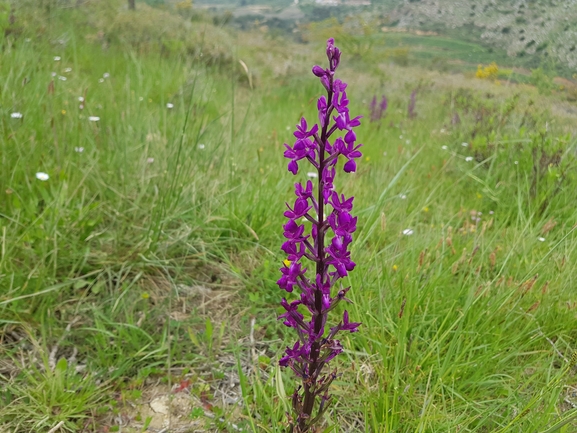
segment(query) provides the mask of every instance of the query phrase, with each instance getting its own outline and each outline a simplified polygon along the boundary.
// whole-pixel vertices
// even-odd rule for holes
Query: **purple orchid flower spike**
[[[370,118],[373,123],[381,119],[386,113],[388,106],[388,101],[385,95],[382,96],[381,102],[377,106],[377,96],[375,95],[372,100],[369,107],[370,107],[371,116]]]
[[[299,161],[307,160],[318,173],[316,186],[309,179],[305,184],[295,183],[295,201],[292,206],[288,204],[284,216],[289,220],[283,227],[284,242],[281,248],[287,256],[277,284],[284,292],[297,294],[299,298],[291,302],[283,298],[281,304],[285,311],[279,318],[288,327],[295,329],[299,339],[292,346],[288,347],[279,362],[281,366],[290,368],[303,382],[295,391],[292,397],[294,417],[289,416],[289,433],[302,433],[315,431],[314,426],[321,421],[331,401],[329,386],[337,376],[336,370],[328,371],[328,363],[344,350],[341,343],[335,338],[340,331],[356,332],[361,323],[350,322],[348,310],[343,312],[342,320],[330,327],[328,314],[342,301],[352,302],[345,297],[350,287],[343,289],[339,281],[353,271],[356,265],[352,260],[349,248],[357,227],[357,218],[352,215],[354,198],[339,194],[334,187],[339,157],[343,157],[343,172],[350,173],[357,171],[357,161],[362,155],[354,128],[360,125],[360,116],[350,118],[349,101],[346,90],[347,84],[334,76],[342,57],[332,38],[327,41],[328,68],[313,66],[312,71],[327,92],[317,100],[318,122],[310,127],[303,117],[294,131],[295,142],[292,146],[285,144],[284,156],[289,159],[288,170],[295,175],[299,173]],[[385,96],[378,106],[376,96],[371,105],[371,111],[385,112],[387,103]],[[309,273],[301,263],[306,259],[314,264]],[[302,314],[301,309],[309,313]]]

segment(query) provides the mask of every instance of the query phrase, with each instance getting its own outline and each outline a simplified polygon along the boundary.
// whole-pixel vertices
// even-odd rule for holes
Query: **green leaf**
[[[60,358],[57,363],[55,369],[58,372],[65,372],[67,369],[67,362],[66,358],[62,357],[64,358]]]
[[[73,288],[75,290],[83,289],[93,283],[92,282],[82,279],[75,281]]]

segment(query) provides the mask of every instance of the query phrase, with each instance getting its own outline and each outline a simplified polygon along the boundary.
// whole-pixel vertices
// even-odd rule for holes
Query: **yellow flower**
[[[148,293],[144,293],[141,295],[142,299],[149,299],[149,297],[150,297]]]
[[[496,79],[498,74],[499,69],[495,62],[494,62],[489,65],[484,67],[482,66],[484,65],[479,65],[475,74],[476,78],[485,79]]]
[[[479,193],[476,193],[476,195],[477,199],[481,199],[482,197],[483,196]]]
[[[429,210],[429,208],[425,206],[423,209],[424,212],[428,212]]]
[[[286,260],[283,260],[283,264],[287,267],[289,267],[291,265],[291,261],[287,260],[289,259],[284,259]]]
[[[62,109],[61,111],[62,115],[65,115],[66,114],[66,110]]]
[[[398,267],[395,263],[392,268],[395,273],[398,269]]]
[[[366,161],[370,161],[370,157],[368,155],[365,159]]]

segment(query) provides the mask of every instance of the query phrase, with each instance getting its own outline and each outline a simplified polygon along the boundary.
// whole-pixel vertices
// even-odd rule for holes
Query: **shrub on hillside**
[[[477,78],[484,79],[488,79],[492,80],[497,79],[497,77],[499,73],[499,69],[496,63],[492,62],[490,65],[483,67],[483,65],[478,65],[478,67],[475,76]]]
[[[550,94],[555,87],[552,78],[541,68],[536,68],[531,71],[530,83],[536,87],[540,94]]]

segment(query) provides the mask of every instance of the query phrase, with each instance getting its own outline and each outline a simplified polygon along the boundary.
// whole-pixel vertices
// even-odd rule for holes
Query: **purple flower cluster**
[[[377,106],[377,96],[375,95],[372,100],[370,105],[371,117],[371,121],[374,122],[379,120],[385,115],[388,105],[388,101],[385,95],[382,96],[381,102]]]
[[[290,432],[304,432],[320,421],[330,399],[327,389],[336,376],[336,371],[324,372],[327,363],[343,350],[340,342],[334,338],[339,331],[356,332],[360,323],[349,322],[349,313],[345,310],[339,323],[327,329],[327,315],[343,300],[350,302],[346,297],[349,287],[336,289],[338,280],[348,275],[355,267],[348,249],[352,241],[352,234],[356,231],[357,217],[352,217],[353,197],[348,198],[336,192],[333,184],[340,155],[345,159],[343,170],[348,173],[356,171],[356,159],[362,156],[354,128],[360,125],[360,115],[351,119],[349,112],[346,84],[334,76],[340,61],[341,53],[331,37],[327,42],[328,69],[315,65],[311,71],[319,78],[328,95],[319,97],[317,104],[319,122],[310,128],[303,117],[293,133],[296,139],[293,146],[286,145],[284,156],[289,159],[288,170],[296,175],[303,160],[308,161],[318,172],[316,189],[310,180],[304,184],[295,183],[295,200],[292,206],[287,203],[287,209],[284,214],[288,220],[283,227],[285,240],[281,248],[287,255],[278,286],[288,292],[299,291],[300,298],[291,302],[283,299],[282,304],[286,312],[280,316],[285,325],[296,330],[299,338],[292,347],[288,347],[280,362],[281,366],[290,367],[302,381],[302,386],[295,390],[292,401],[296,419],[290,418]],[[304,257],[314,264],[314,278],[312,270],[308,273],[302,262]],[[316,406],[316,416],[311,416]],[[320,398],[320,404],[314,404]]]

